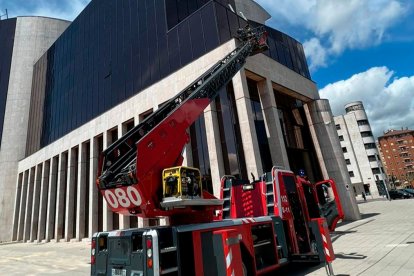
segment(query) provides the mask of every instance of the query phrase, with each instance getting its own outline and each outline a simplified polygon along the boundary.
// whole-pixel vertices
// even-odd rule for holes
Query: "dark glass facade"
[[[311,79],[307,63],[302,44],[297,41],[291,37],[279,31],[266,26],[266,30],[268,33],[268,38],[267,42],[269,47],[269,49],[265,54],[278,62],[283,65],[287,67],[306,78]],[[254,22],[251,22],[252,25],[258,25]]]
[[[258,90],[256,82],[247,78],[247,81],[252,110],[255,125],[256,135],[258,141],[263,172],[263,173],[270,172],[273,166],[270,152],[268,136],[267,136],[264,118]]]
[[[190,128],[191,147],[192,159],[193,159],[192,166],[199,169],[201,173],[202,177],[202,184],[204,188],[213,194],[213,187],[211,177],[211,171],[209,155],[208,148],[207,138],[205,130],[205,122],[204,115],[201,115],[194,123]]]
[[[222,152],[224,167],[226,175],[232,175],[242,179],[248,179],[246,164],[243,148],[240,128],[239,126],[237,110],[232,83],[229,83],[226,88],[222,89],[215,101],[217,112],[218,122],[220,133],[220,137]]]
[[[279,116],[280,124],[291,170],[298,174],[300,170],[304,170],[311,181],[316,181],[322,178],[319,164],[316,158],[315,149],[312,140],[302,101],[281,92],[274,90]]]
[[[239,27],[243,27],[248,23],[228,9],[228,4],[234,4],[232,0],[209,1],[201,0],[192,1],[188,0],[93,0],[37,63],[35,67],[32,95],[45,101],[31,104],[28,144],[26,154],[28,155],[47,145],[153,84],[234,37]],[[308,78],[309,74],[301,45],[293,39],[279,32],[269,28],[270,38],[268,55],[274,59]]]
[[[16,24],[16,19],[0,20],[0,147],[1,145],[1,140],[3,129],[5,110],[9,83],[9,79],[11,64],[15,32]]]

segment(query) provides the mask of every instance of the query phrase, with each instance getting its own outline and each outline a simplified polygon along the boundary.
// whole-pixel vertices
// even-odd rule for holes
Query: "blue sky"
[[[312,79],[317,83],[321,97],[329,99],[334,115],[344,114],[344,104],[362,99],[375,135],[380,136],[386,129],[406,127],[414,130],[414,2],[407,0],[351,0],[343,1],[321,0],[255,0],[273,15],[267,24],[292,36],[303,43],[311,71]]]
[[[362,99],[375,135],[379,137],[386,129],[406,127],[414,130],[414,2],[410,0],[349,0],[345,1],[323,0],[254,0],[268,10],[272,17],[267,24],[292,36],[303,44],[313,80],[317,83],[321,97],[329,99],[334,115],[344,114],[344,104]],[[73,20],[90,0],[0,0],[0,15],[7,7],[10,17],[25,15],[40,15]]]

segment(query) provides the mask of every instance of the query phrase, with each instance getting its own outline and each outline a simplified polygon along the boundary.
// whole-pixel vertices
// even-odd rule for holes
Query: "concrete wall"
[[[67,27],[69,22],[55,19],[39,17],[18,17],[17,19],[10,75],[7,98],[4,121],[4,125],[0,151],[0,241],[10,240],[11,236],[11,227],[13,220],[13,209],[16,191],[17,175],[17,165],[18,161],[24,158],[25,150],[31,93],[33,65]]]
[[[250,20],[263,24],[265,23],[265,21],[271,18],[270,14],[262,7],[259,4],[252,0],[235,0],[236,10],[237,13],[240,14],[240,12],[249,20]]]

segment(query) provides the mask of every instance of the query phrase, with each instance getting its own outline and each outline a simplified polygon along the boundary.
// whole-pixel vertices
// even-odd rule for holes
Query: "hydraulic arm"
[[[223,59],[218,62],[187,87],[106,149],[100,156],[97,183],[99,189],[114,212],[125,214],[139,214],[146,217],[151,217],[163,215],[171,215],[173,211],[164,209],[160,205],[162,194],[162,185],[161,176],[163,169],[181,164],[182,160],[181,152],[189,139],[186,129],[202,114],[203,111],[219,92],[244,65],[248,56],[267,50],[266,39],[266,34],[263,29],[252,29],[247,27],[239,31],[240,45]],[[215,198],[204,191],[203,194],[205,198]]]

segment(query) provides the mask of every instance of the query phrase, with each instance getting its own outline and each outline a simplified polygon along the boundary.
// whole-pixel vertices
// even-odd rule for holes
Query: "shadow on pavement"
[[[348,231],[350,230],[346,231],[336,231],[332,233],[331,234],[331,241],[334,242],[339,238],[344,235],[348,234],[352,234],[358,232],[355,230]]]
[[[313,275],[313,274],[316,270],[325,269],[323,264],[298,263],[293,263],[288,265],[287,265],[279,270],[277,271],[277,275],[298,276],[309,275]],[[350,274],[335,274],[335,276],[350,276]],[[274,271],[273,273],[269,274],[265,274],[268,275],[275,275]],[[335,267],[333,264],[333,269],[335,273]]]
[[[351,253],[336,253],[335,256],[336,258],[341,259],[364,259],[368,257],[364,255],[363,255],[353,252]]]
[[[367,213],[365,214],[361,214],[361,219],[365,219],[376,216],[382,214],[380,213]],[[337,224],[336,228],[347,225],[347,224],[357,222],[355,221],[342,221]]]
[[[277,271],[277,275],[301,276],[306,275],[312,275],[312,271],[313,272],[324,267],[324,265],[322,264],[301,263],[292,263],[283,267],[279,270]],[[274,272],[270,274],[265,274],[268,275],[275,275]]]

